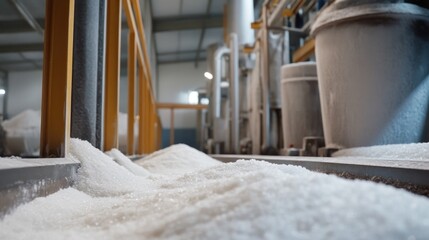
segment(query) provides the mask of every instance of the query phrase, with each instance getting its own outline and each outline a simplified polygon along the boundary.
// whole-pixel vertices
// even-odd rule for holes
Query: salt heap
[[[132,173],[124,167],[119,165],[113,161],[113,159],[99,150],[95,148],[90,144],[88,142],[77,139],[71,139],[70,144],[70,158],[76,159],[81,162],[81,166],[78,172],[78,178],[75,185],[75,188],[84,192],[92,196],[114,196],[132,192],[140,188],[142,184],[142,179]]]
[[[24,129],[35,128],[40,129],[41,118],[40,111],[33,110],[31,109],[27,109],[14,117],[10,119],[6,120],[1,123],[3,127],[6,130]]]
[[[365,147],[361,147],[346,149],[341,150],[333,154],[334,157],[356,157],[373,158],[394,160],[397,159],[405,159],[425,161],[429,161],[429,143],[414,143],[412,144],[399,144],[385,145]]]
[[[113,149],[110,151],[105,153],[109,156],[112,157],[115,162],[124,167],[132,173],[138,176],[146,177],[150,175],[150,172],[149,172],[141,166],[138,165],[131,161],[130,159],[117,149]]]
[[[218,165],[222,163],[201,152],[184,144],[177,144],[155,152],[147,156],[141,160],[135,162],[146,169],[152,173],[166,175],[178,175]]]
[[[333,176],[312,172],[300,167],[273,164],[256,161],[239,161],[235,163],[217,164],[211,167],[177,176],[172,176],[157,180],[151,180],[133,175],[100,152],[84,142],[73,140],[72,154],[83,163],[79,173],[79,181],[85,180],[85,184],[78,182],[77,186],[81,191],[71,188],[62,190],[47,197],[37,199],[20,207],[0,221],[0,239],[262,239],[426,239],[429,234],[429,199],[404,191],[371,182],[346,180]],[[117,187],[133,185],[133,191],[118,194]],[[95,196],[92,189],[99,189],[101,184],[105,197]],[[110,185],[114,194],[107,194]]]

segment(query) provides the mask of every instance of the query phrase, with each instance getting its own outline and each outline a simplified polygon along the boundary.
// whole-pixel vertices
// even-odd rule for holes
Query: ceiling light
[[[204,75],[206,78],[210,80],[213,79],[213,75],[209,72],[205,72]]]

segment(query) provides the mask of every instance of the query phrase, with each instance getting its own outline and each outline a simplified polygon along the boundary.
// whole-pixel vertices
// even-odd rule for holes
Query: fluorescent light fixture
[[[213,75],[209,72],[205,72],[204,75],[206,78],[210,80],[213,79]]]
[[[6,93],[5,89],[0,89],[0,95],[4,95]]]
[[[188,100],[189,104],[198,104],[199,96],[199,95],[197,91],[190,91],[188,96]]]
[[[209,103],[209,99],[207,98],[201,98],[200,103],[206,105],[210,104]]]
[[[225,88],[229,87],[229,82],[227,81],[222,81],[220,84],[221,88]]]

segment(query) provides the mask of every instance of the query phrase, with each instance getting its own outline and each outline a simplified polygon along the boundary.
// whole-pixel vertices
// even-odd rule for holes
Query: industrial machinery
[[[278,155],[283,148],[282,123],[281,113],[280,70],[282,65],[315,58],[312,52],[314,45],[314,40],[306,41],[309,35],[311,25],[315,18],[317,11],[325,6],[325,1],[264,1],[260,7],[262,9],[258,14],[256,22],[253,5],[249,1],[241,0],[233,0],[228,2],[227,9],[227,19],[225,28],[225,46],[214,45],[209,47],[207,56],[208,70],[214,76],[207,91],[210,99],[210,105],[206,126],[209,131],[205,140],[206,151],[210,153],[244,153]]]
[[[260,11],[254,19],[253,6],[246,0],[230,0],[228,6],[224,46],[211,46],[208,50],[208,71],[214,75],[207,92],[211,102],[206,124],[208,132],[205,142],[207,152],[212,153],[319,156],[328,156],[337,149],[364,146],[400,143],[424,142],[429,140],[427,130],[427,112],[429,75],[428,64],[428,33],[429,11],[426,1],[387,1],[379,0],[357,1],[346,0],[336,1],[293,0],[271,1],[261,1]],[[286,64],[315,60],[318,74],[314,74],[316,65],[312,70],[298,65],[294,70]],[[297,128],[315,130],[302,133],[292,142],[288,139]],[[290,77],[286,85],[286,71],[303,71],[295,76]],[[398,65],[398,58],[405,59],[405,63]],[[302,87],[298,87],[297,81],[301,82]],[[398,46],[398,38],[403,43]],[[304,122],[310,118],[315,121]],[[421,66],[417,71],[414,66]]]

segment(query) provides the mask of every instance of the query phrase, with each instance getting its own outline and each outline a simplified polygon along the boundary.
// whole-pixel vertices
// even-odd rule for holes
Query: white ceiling
[[[154,33],[154,37],[157,54],[158,63],[185,61],[195,61],[200,40],[203,31],[201,27],[194,27],[190,29],[182,30],[174,30],[174,19],[179,18],[184,19],[196,17],[201,22],[206,16],[214,16],[221,17],[223,13],[223,7],[227,0],[212,0],[209,13],[208,15],[206,13],[209,0],[141,0],[142,2],[146,1],[150,1],[152,5],[153,19],[173,19],[171,26],[173,30]],[[33,50],[29,49],[20,52],[0,51],[0,71],[22,70],[33,69],[41,69],[43,58],[42,48]],[[23,32],[0,34],[0,49],[14,45],[25,45],[33,45],[42,46],[43,41],[43,37],[36,32],[30,29]],[[206,28],[204,34],[202,41],[200,55],[200,60],[205,58],[205,49],[209,44],[222,42],[223,36],[223,30],[220,28]],[[9,0],[0,0],[0,22],[9,21],[25,21]],[[45,14],[45,0],[18,0],[23,4],[33,17],[42,21]],[[128,30],[123,29],[121,49],[127,49],[127,37]],[[127,56],[127,51],[121,51],[121,55],[124,60]]]
[[[183,61],[195,61],[197,56],[198,47],[202,32],[202,28],[198,29],[184,30],[177,31],[157,32],[154,34],[159,63]],[[183,18],[206,15],[207,7],[209,0],[152,0],[153,18],[156,19],[160,19],[167,18],[171,19],[178,18]],[[213,43],[221,43],[223,40],[223,32],[222,28],[206,28],[202,41],[200,56],[200,60],[205,58],[205,50],[207,46]],[[219,15],[223,14],[224,3],[225,5],[228,0],[212,0],[209,13],[208,15]]]

